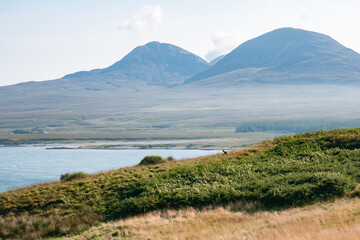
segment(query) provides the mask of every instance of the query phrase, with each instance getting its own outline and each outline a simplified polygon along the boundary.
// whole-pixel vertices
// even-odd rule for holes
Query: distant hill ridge
[[[226,54],[222,55],[221,55],[215,58],[209,62],[210,65],[214,65],[224,58],[226,55]]]

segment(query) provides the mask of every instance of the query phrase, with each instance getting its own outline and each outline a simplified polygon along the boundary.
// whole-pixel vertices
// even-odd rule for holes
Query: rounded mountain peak
[[[332,71],[337,73],[347,71],[360,71],[359,63],[360,55],[342,45],[329,36],[323,34],[289,27],[277,29],[245,42],[228,54],[219,62],[207,70],[187,80],[187,82],[191,82],[221,74],[241,69],[249,68],[266,69],[270,71],[285,72],[289,71],[296,72],[325,72]]]
[[[137,47],[128,54],[122,59],[104,70],[104,72],[117,71],[122,71],[124,70],[129,71],[143,69],[140,71],[149,71],[147,70],[165,72],[177,74],[180,76],[190,76],[208,68],[209,64],[205,60],[179,47],[166,43],[161,43],[156,41],[152,41],[144,45]]]
[[[166,55],[168,54],[181,56],[179,55],[190,55],[196,58],[198,61],[205,62],[204,60],[189,52],[181,48],[171,44],[165,43],[161,43],[157,41],[153,41],[141,46],[137,47],[121,60],[121,61],[128,57],[130,57],[133,55],[139,55],[143,56],[154,53],[157,54],[162,54]]]
[[[165,45],[164,44],[159,42],[160,41],[153,41],[149,42],[143,46],[153,47],[161,45]]]

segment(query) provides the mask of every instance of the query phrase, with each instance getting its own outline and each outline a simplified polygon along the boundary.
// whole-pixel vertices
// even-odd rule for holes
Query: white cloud
[[[219,32],[215,33],[212,37],[212,43],[213,47],[212,48],[205,56],[206,60],[211,60],[221,55],[226,54],[231,51],[239,45],[246,39],[247,39],[245,35],[238,31],[235,31],[231,32]]]
[[[130,19],[125,19],[122,23],[121,27],[119,28],[131,31],[142,31],[147,29],[156,27],[161,24],[163,17],[163,12],[161,7],[159,6],[158,6],[147,5],[143,6],[139,13]]]

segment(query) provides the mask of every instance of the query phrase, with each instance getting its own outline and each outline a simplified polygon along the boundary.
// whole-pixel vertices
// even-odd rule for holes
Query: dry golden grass
[[[348,199],[338,200],[332,203],[314,205],[304,208],[295,208],[283,211],[276,211],[272,212],[264,211],[259,211],[252,214],[233,210],[240,206],[233,205],[229,205],[225,208],[221,207],[201,211],[191,208],[175,211],[177,210],[156,211],[143,215],[101,225],[97,227],[93,227],[81,235],[63,239],[160,239],[201,239],[208,240],[212,239],[223,240],[229,239],[280,240],[308,240],[358,240],[360,237],[360,199],[356,198],[354,199]]]

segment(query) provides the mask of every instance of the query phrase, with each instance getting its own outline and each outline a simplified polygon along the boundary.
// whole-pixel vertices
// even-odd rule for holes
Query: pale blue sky
[[[37,81],[55,79],[72,72],[106,67],[119,60],[134,48],[153,40],[174,44],[209,60],[234,48],[246,40],[280,27],[293,27],[320,32],[329,35],[347,47],[360,53],[360,0],[199,0],[135,0],[131,1],[117,0],[0,0],[0,86],[29,81]]]

